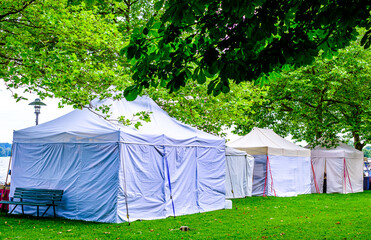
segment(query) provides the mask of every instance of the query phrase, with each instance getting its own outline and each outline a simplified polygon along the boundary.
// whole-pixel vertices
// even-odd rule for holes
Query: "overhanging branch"
[[[29,1],[30,2],[24,4],[23,7],[17,10],[11,11],[2,15],[0,15],[0,20],[6,17],[11,15],[16,14],[24,10],[30,5],[34,2],[36,1],[34,0],[33,0]]]

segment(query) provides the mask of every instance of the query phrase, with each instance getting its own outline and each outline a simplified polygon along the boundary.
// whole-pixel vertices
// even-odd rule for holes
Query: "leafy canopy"
[[[346,1],[341,0],[330,1],[326,0],[306,1],[291,0],[287,1],[273,0],[257,0],[253,1],[237,0],[187,0],[183,1],[171,0],[160,0],[155,5],[155,10],[163,9],[164,13],[158,21],[154,18],[150,19],[147,24],[134,30],[131,36],[130,43],[124,50],[124,54],[131,62],[132,77],[134,84],[125,90],[127,99],[134,99],[143,89],[150,86],[167,88],[172,92],[178,90],[191,79],[196,80],[201,84],[206,84],[206,79],[211,79],[208,83],[208,94],[216,95],[230,91],[230,82],[239,83],[245,81],[264,80],[266,75],[285,66],[301,66],[310,64],[321,50],[323,57],[331,57],[333,52],[348,45],[351,40],[355,40],[358,32],[354,29],[358,26],[370,29],[370,15],[371,5],[368,0]],[[370,46],[370,30],[363,37],[362,43],[366,48]]]
[[[313,145],[321,144],[327,146],[331,146],[339,140],[348,140],[353,138],[354,147],[360,150],[367,144],[371,143],[370,129],[371,125],[371,65],[371,51],[363,49],[357,42],[353,42],[349,47],[339,51],[338,56],[328,59],[318,58],[310,65],[294,70],[285,71],[268,85],[269,89],[262,106],[260,102],[254,103],[255,112],[248,111],[241,113],[247,116],[252,121],[236,124],[236,133],[244,134],[250,131],[252,127],[256,126],[272,128],[278,133],[284,136],[291,134],[293,138],[300,141],[304,140]]]
[[[127,1],[105,0],[93,1],[63,0],[59,1],[49,0],[2,0],[0,4],[0,78],[4,80],[8,88],[14,92],[14,98],[23,99],[21,91],[37,93],[41,98],[53,97],[62,99],[60,104],[70,104],[77,108],[85,106],[94,98],[116,97],[120,98],[129,78],[126,59],[119,54],[120,50],[127,40],[133,28],[146,21],[147,17],[153,14],[151,9],[152,1]]]

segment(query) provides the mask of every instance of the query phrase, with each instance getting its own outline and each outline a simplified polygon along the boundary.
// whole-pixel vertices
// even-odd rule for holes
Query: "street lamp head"
[[[35,109],[36,119],[36,125],[38,125],[38,116],[40,113],[41,106],[46,106],[46,104],[42,102],[41,101],[39,98],[36,98],[34,101],[34,102],[29,103],[29,105],[33,105]]]
[[[42,102],[41,101],[39,98],[36,98],[34,101],[34,102],[29,103],[29,105],[40,106],[46,106],[46,104]]]

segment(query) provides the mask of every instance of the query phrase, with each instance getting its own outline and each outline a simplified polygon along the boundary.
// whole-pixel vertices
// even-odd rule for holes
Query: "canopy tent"
[[[298,146],[279,136],[271,130],[267,129],[253,128],[251,132],[231,143],[227,144],[230,147],[236,148],[254,156],[253,186],[252,195],[261,196],[295,196],[299,194],[307,194],[311,192],[310,186],[311,182],[310,173],[310,150]]]
[[[252,178],[253,174],[254,158],[250,155],[243,151],[238,150],[230,147],[226,147],[226,152],[225,150],[226,158],[226,175],[225,179],[226,193],[226,198],[243,198],[247,196],[252,196]]]
[[[340,193],[363,192],[363,152],[355,149],[341,142],[340,145],[336,147],[328,149],[323,147],[317,146],[311,151],[312,173],[312,182],[311,187],[312,193],[323,193],[324,183],[324,177],[326,174],[326,193]]]
[[[174,215],[182,215],[225,208],[225,146],[224,139],[208,134],[183,124],[172,118],[148,97],[139,97],[134,102],[105,100],[92,102],[93,106],[111,105],[111,118],[116,119],[120,114],[131,120],[135,113],[143,111],[150,113],[151,121],[137,129],[121,125],[117,122],[108,121],[88,109],[76,110],[52,121],[36,126],[14,132],[14,150],[13,154],[11,195],[17,187],[49,188],[65,190],[61,205],[57,209],[58,216],[73,219],[116,223],[141,219],[156,219]],[[31,213],[35,210],[25,207],[26,213]]]

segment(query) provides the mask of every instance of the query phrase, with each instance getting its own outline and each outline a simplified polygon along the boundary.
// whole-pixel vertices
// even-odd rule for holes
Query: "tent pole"
[[[128,202],[127,189],[126,180],[126,176],[125,171],[126,173],[125,162],[124,164],[125,160],[124,159],[120,159],[122,160],[123,168],[124,184],[125,203],[126,207],[126,211],[128,222],[129,227],[130,225],[129,213]],[[120,157],[121,155],[121,143],[119,143]]]
[[[200,210],[199,201],[199,185],[198,180],[199,182],[198,169],[198,156],[197,152],[198,148],[197,147],[193,147],[195,148],[195,152],[196,168],[196,182],[195,180],[196,186],[196,196],[197,200],[196,202],[198,209],[199,210]]]
[[[271,191],[272,193],[272,189],[273,189],[275,197],[276,197],[276,193],[273,182],[273,177],[271,171],[271,167],[269,161],[269,157],[267,154],[267,160],[269,167],[268,165],[269,169],[269,170],[271,178]]]
[[[176,217],[175,210],[175,209],[172,193],[171,182],[170,177],[170,173],[168,163],[166,156],[166,153],[165,146],[163,146],[164,150],[164,154],[163,157],[166,165],[167,171],[168,181],[170,193],[170,198],[172,202],[172,205],[174,218]]]
[[[266,195],[266,188],[267,182],[268,168],[269,159],[268,158],[268,154],[267,156],[266,167],[266,171],[264,185],[263,197],[267,196]]]
[[[231,190],[233,197],[234,199],[235,197],[233,189],[232,178],[231,177],[230,170],[227,160],[226,163],[229,175],[230,182],[231,186]]]
[[[247,155],[245,155],[245,174],[247,181],[247,187],[249,190],[249,181],[248,181],[249,179],[247,178],[248,174],[248,164],[249,166],[248,161]],[[246,191],[245,194],[245,197],[249,195],[246,195],[247,192],[248,194],[248,191]],[[251,189],[251,193],[252,195],[252,191]]]
[[[346,165],[345,159],[344,157],[344,167],[343,165],[344,175],[343,173],[344,177],[344,181],[345,189],[345,193],[347,193],[346,186],[346,172],[345,167],[346,169],[345,163]]]

